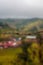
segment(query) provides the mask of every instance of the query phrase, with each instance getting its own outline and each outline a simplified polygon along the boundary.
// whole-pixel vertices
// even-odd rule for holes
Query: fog
[[[36,17],[43,18],[43,0],[0,0],[0,18],[4,18],[3,17],[7,18],[11,17],[12,18],[16,18],[19,17],[17,18],[22,17],[20,18],[25,17],[31,18]]]

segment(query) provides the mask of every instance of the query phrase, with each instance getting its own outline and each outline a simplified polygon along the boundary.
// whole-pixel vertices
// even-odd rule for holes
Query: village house
[[[37,40],[35,35],[29,35],[27,37],[26,35],[26,40],[27,42],[31,42],[34,43],[32,42],[37,43]]]

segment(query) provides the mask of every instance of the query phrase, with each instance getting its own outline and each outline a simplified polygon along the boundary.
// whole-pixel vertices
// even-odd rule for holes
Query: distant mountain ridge
[[[7,27],[6,28],[18,29],[22,31],[26,31],[35,30],[35,27],[40,27],[38,28],[43,29],[43,19],[39,18],[26,19],[12,19],[8,18],[10,19],[0,19],[0,27],[5,27],[3,28]]]

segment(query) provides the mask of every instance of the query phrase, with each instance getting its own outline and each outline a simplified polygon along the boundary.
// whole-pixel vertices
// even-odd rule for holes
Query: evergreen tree
[[[22,47],[22,53],[20,53],[18,54],[18,58],[21,60],[23,60],[23,64],[21,65],[27,65],[27,61],[28,63],[32,63],[32,61],[29,57],[29,54],[28,49],[31,45],[31,42],[27,43],[23,40],[25,39],[23,36],[22,40],[22,44],[21,49]]]

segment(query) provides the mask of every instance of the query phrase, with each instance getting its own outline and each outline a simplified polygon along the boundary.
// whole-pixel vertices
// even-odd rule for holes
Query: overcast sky
[[[28,17],[30,18],[33,17],[31,18],[36,17],[42,17],[43,19],[43,0],[0,0],[0,17],[9,17],[7,18],[12,17]]]

